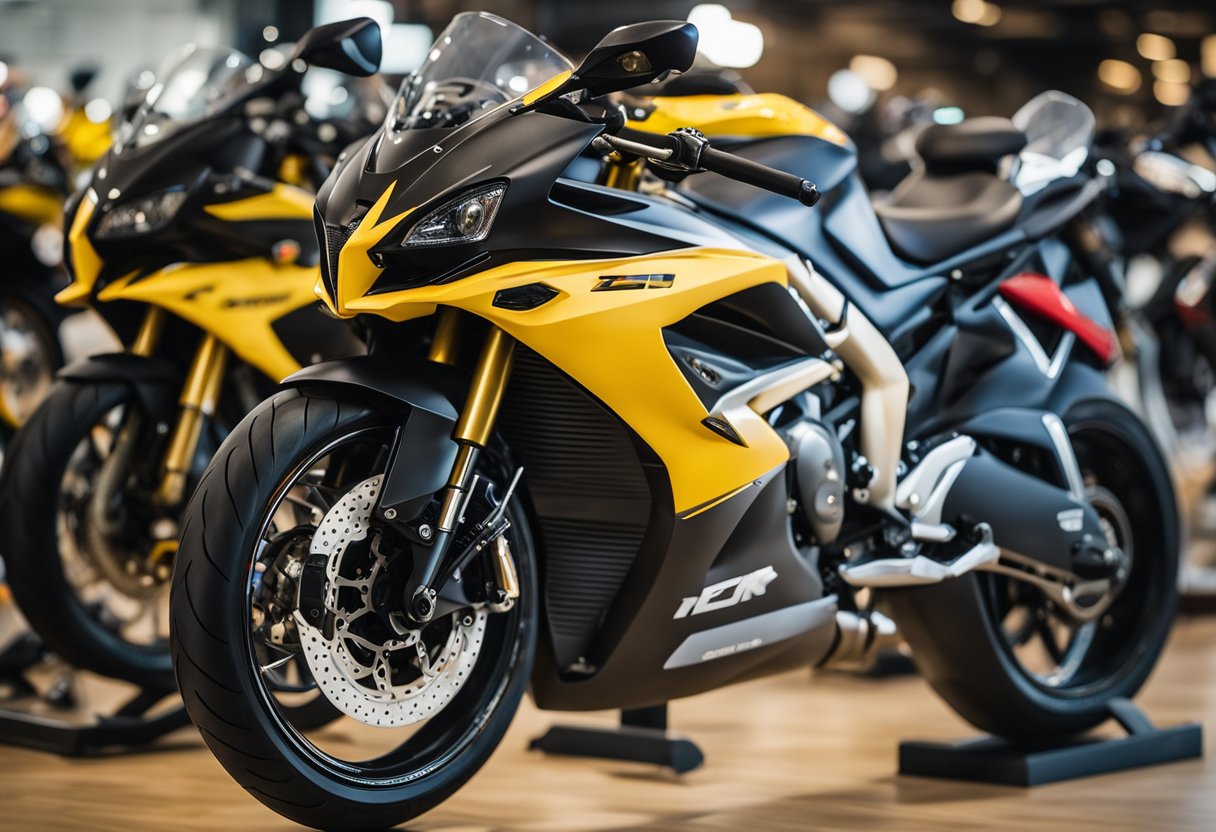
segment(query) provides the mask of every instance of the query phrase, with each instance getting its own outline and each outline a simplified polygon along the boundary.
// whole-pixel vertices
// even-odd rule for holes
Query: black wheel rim
[[[987,609],[1011,661],[1021,675],[1037,688],[1065,698],[1086,698],[1114,686],[1134,666],[1140,642],[1155,612],[1155,603],[1168,579],[1161,550],[1164,522],[1149,471],[1123,433],[1112,424],[1099,420],[1082,420],[1068,428],[1091,504],[1097,511],[1111,543],[1119,545],[1129,556],[1130,574],[1104,613],[1091,623],[1077,622],[1052,604],[1042,591],[1023,581],[991,574],[981,576]]]
[[[408,728],[371,728],[342,715],[331,731],[307,733],[293,722],[289,702],[263,672],[265,655],[252,626],[245,626],[247,658],[257,697],[276,729],[308,764],[332,778],[362,787],[390,787],[435,774],[457,758],[482,732],[505,693],[525,636],[520,630],[519,607],[512,611],[491,616],[479,657],[462,689],[443,709],[419,725]],[[260,523],[259,550],[268,536],[279,532],[275,519],[287,501],[306,512],[313,508],[288,497],[302,494],[294,486],[309,474],[324,471],[322,483],[313,482],[306,488],[332,504],[351,486],[383,472],[393,434],[388,427],[359,428],[323,444],[278,484]],[[251,623],[258,560],[256,555],[250,562],[243,617]],[[283,662],[307,670],[302,657]],[[349,742],[355,734],[369,742]]]

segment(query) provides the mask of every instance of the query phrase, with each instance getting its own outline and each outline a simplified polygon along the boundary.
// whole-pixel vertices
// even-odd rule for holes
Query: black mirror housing
[[[654,81],[672,71],[684,72],[692,66],[698,45],[698,31],[694,25],[686,21],[652,21],[619,27],[606,35],[588,55],[565,86],[567,91],[579,88],[585,89],[593,96],[603,95]]]
[[[372,19],[364,17],[321,25],[310,30],[299,40],[292,56],[292,60],[300,59],[311,66],[332,69],[348,75],[363,77],[375,74],[379,69],[383,53],[383,44],[379,25]]]
[[[72,69],[69,75],[69,85],[72,92],[78,95],[84,92],[93,82],[99,74],[99,68],[94,65],[82,65]]]

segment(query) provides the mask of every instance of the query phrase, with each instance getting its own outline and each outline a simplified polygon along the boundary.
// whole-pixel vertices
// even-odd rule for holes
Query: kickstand
[[[550,754],[596,758],[653,764],[669,768],[679,775],[700,768],[705,759],[698,746],[686,738],[670,736],[667,732],[668,708],[665,704],[647,708],[624,710],[620,711],[620,725],[615,728],[563,725],[552,726],[545,734],[532,740],[529,747]]]

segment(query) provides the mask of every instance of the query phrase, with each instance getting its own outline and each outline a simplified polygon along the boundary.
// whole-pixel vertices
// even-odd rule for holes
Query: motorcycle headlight
[[[163,228],[171,222],[188,196],[184,190],[171,190],[137,199],[121,204],[110,209],[101,220],[95,232],[96,239],[112,239],[136,236]]]
[[[487,237],[506,190],[504,182],[466,192],[436,208],[414,224],[400,244],[406,247],[478,242]]]

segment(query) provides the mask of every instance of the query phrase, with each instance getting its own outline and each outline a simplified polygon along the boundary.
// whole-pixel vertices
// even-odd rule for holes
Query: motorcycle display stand
[[[679,775],[698,769],[704,763],[704,756],[699,747],[689,739],[671,735],[667,733],[668,709],[666,704],[647,708],[620,711],[620,725],[614,728],[562,725],[554,725],[543,735],[532,740],[529,747],[547,754],[574,756],[652,764],[669,768]]]
[[[1049,743],[1016,743],[992,737],[982,737],[951,743],[904,741],[899,745],[899,774],[1027,787],[1202,757],[1202,727],[1198,722],[1163,728],[1156,727],[1139,707],[1125,698],[1110,702],[1110,714],[1128,734],[1122,738],[1104,738],[1085,736]]]
[[[11,689],[20,694],[0,703],[0,744],[27,748],[69,757],[76,757],[140,748],[190,723],[183,704],[153,711],[164,700],[178,695],[175,690],[141,690],[110,714],[83,714],[75,707],[70,684],[62,681],[53,686],[51,692],[40,697],[25,673],[45,659],[40,649],[24,655],[20,664],[4,660],[16,658],[8,655],[0,656],[0,664]]]

